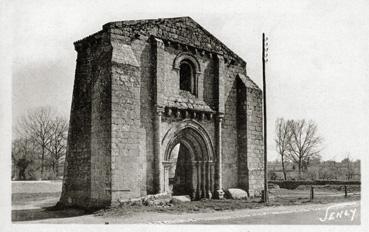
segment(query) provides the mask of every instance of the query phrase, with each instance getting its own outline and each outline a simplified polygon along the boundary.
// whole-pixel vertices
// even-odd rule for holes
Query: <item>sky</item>
[[[62,114],[69,118],[76,61],[76,53],[73,46],[73,42],[100,30],[106,22],[122,20],[189,16],[218,38],[247,62],[247,73],[262,89],[261,48],[261,36],[264,31],[269,39],[269,60],[266,67],[267,86],[268,138],[268,156],[271,161],[279,156],[275,151],[274,132],[276,118],[313,120],[317,123],[319,134],[324,138],[321,155],[323,159],[341,160],[349,154],[352,159],[363,159],[367,155],[369,132],[368,112],[369,68],[368,17],[369,1],[361,1],[258,1],[106,1],[14,1],[6,2],[10,10],[12,28],[11,38],[12,58],[12,114],[13,123],[30,108],[49,105],[53,106]]]

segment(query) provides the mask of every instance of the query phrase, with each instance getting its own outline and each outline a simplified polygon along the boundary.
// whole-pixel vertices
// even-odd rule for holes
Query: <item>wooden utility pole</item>
[[[267,173],[268,175],[267,168],[267,121],[266,100],[266,83],[265,70],[266,56],[267,56],[265,48],[267,44],[264,32],[262,35],[262,62],[263,82],[263,117],[264,131],[263,129],[264,135],[264,140],[263,138],[264,144],[264,190],[263,199],[264,203],[268,203],[269,200],[268,195],[268,182]]]

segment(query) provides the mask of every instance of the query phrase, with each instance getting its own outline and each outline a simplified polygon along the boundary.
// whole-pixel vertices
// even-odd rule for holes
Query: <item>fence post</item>
[[[310,194],[310,200],[313,200],[314,198],[314,189],[313,185],[311,185]]]
[[[348,197],[347,188],[346,184],[344,187],[345,197],[346,199]]]

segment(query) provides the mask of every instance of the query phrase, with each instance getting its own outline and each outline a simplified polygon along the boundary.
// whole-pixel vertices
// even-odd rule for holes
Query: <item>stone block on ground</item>
[[[235,188],[230,188],[226,190],[226,197],[230,199],[247,199],[248,196],[246,191],[241,189]]]
[[[142,204],[148,206],[161,206],[169,204],[169,203],[171,200],[171,195],[167,193],[159,193],[161,194],[149,195],[147,196],[142,198]]]
[[[191,202],[191,199],[189,195],[183,195],[179,196],[173,196],[172,199],[172,203],[187,202]]]

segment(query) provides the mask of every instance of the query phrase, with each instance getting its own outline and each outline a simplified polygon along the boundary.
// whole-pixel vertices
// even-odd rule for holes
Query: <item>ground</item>
[[[92,212],[88,212],[78,209],[54,210],[52,208],[60,197],[61,181],[44,181],[40,182],[12,182],[12,221],[19,223],[80,223],[103,224],[126,223],[144,223],[167,224],[179,223],[190,224],[360,224],[360,196],[359,192],[350,193],[349,197],[345,199],[342,192],[329,188],[323,188],[316,192],[314,200],[310,201],[308,192],[303,188],[296,190],[281,189],[272,191],[273,199],[267,207],[257,199],[245,200],[208,200],[174,204],[169,207],[150,207],[139,205],[133,205],[126,207],[118,207]]]

